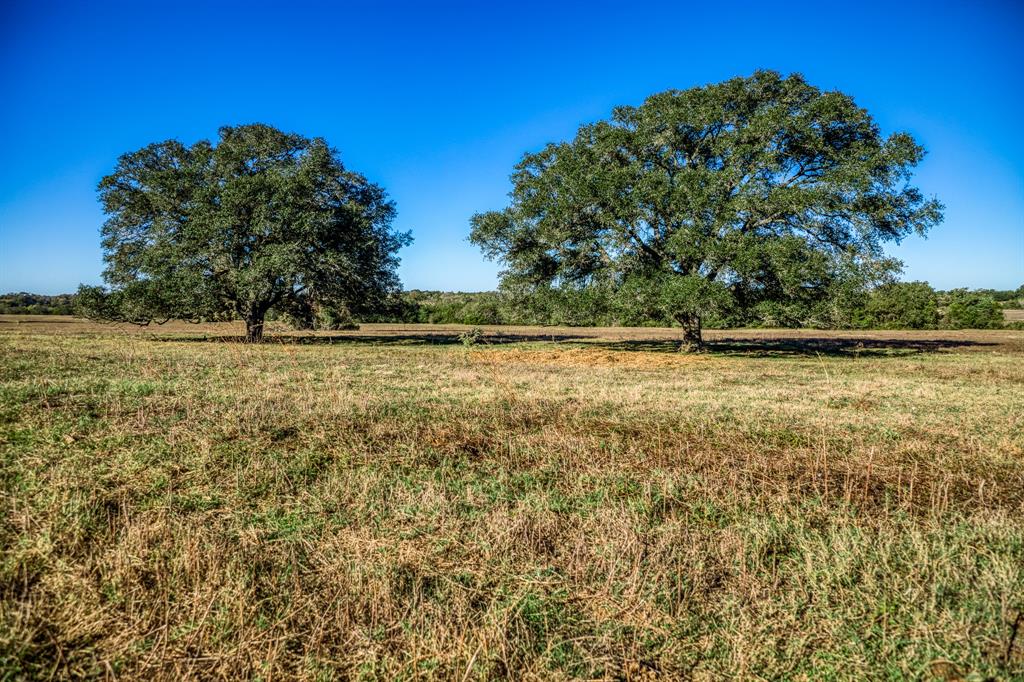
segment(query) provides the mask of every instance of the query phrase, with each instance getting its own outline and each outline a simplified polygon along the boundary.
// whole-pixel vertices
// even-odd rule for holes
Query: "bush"
[[[445,292],[412,290],[403,294],[402,318],[393,321],[397,321],[444,324],[493,325],[508,323],[502,318],[501,303],[498,293],[490,292],[471,293],[459,292]]]
[[[484,334],[483,330],[478,327],[475,327],[463,333],[458,337],[464,346],[469,347],[475,345],[483,338]]]
[[[949,292],[943,323],[943,327],[951,329],[991,329],[1004,328],[1005,322],[1001,307],[991,296],[977,291],[970,291],[966,289],[957,289]]]
[[[359,326],[354,320],[349,310],[344,307],[330,307],[322,306],[317,309],[314,324],[314,329],[319,330],[331,331],[346,330],[354,330],[359,329]]]
[[[865,305],[865,316],[866,326],[883,329],[936,329],[939,322],[938,298],[934,289],[926,282],[895,282],[880,286],[872,292]]]

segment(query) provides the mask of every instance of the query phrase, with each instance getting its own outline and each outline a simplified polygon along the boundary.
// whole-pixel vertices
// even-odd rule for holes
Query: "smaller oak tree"
[[[884,284],[873,291],[865,306],[865,321],[870,327],[885,329],[934,329],[938,327],[939,319],[938,297],[936,292],[927,282],[895,282]]]
[[[411,235],[391,230],[396,210],[383,189],[344,167],[336,152],[321,138],[311,139],[260,124],[220,128],[218,144],[203,140],[189,147],[173,139],[121,156],[115,171],[99,183],[100,200],[108,217],[101,230],[108,288],[81,286],[77,297],[81,312],[91,318],[144,324],[171,319],[201,320],[244,319],[248,342],[261,341],[266,315],[271,309],[309,318],[320,308],[340,309],[356,315],[381,309],[399,290],[397,250],[411,242]]]
[[[503,263],[502,287],[517,294],[548,289],[598,287],[616,291],[620,306],[651,318],[668,317],[683,326],[685,345],[700,346],[702,320],[710,315],[740,317],[759,312],[811,309],[810,304],[852,281],[884,281],[899,265],[885,256],[881,245],[915,232],[923,234],[941,219],[941,205],[907,183],[911,172],[925,152],[907,133],[883,137],[871,116],[844,93],[819,91],[799,76],[760,71],[751,76],[682,91],[668,91],[650,96],[640,107],[616,107],[610,120],[582,126],[574,139],[525,155],[512,176],[511,204],[505,209],[474,215],[470,240]]]

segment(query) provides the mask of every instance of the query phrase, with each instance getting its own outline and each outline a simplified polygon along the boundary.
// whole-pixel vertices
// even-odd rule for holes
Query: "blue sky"
[[[94,187],[122,153],[168,137],[190,142],[215,136],[218,126],[259,121],[331,141],[348,166],[387,188],[399,207],[398,229],[412,229],[416,243],[402,252],[401,276],[406,288],[482,290],[496,287],[498,269],[465,240],[471,214],[505,205],[510,169],[523,153],[572,135],[580,123],[605,118],[616,104],[638,104],[651,92],[703,84],[765,68],[801,73],[820,88],[844,90],[870,111],[885,131],[908,130],[930,151],[914,182],[947,205],[946,219],[927,239],[911,238],[889,251],[906,262],[905,279],[925,279],[941,289],[957,286],[1013,288],[1024,282],[1024,138],[1018,129],[1024,107],[1024,4],[1012,2],[759,3],[531,2],[343,3],[184,2],[74,3],[9,0],[0,4],[0,149],[0,291],[65,292],[99,280],[102,267],[98,231],[103,219]]]

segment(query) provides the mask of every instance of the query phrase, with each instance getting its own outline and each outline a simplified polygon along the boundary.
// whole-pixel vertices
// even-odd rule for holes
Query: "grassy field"
[[[280,336],[259,347],[227,342],[240,327],[171,325],[138,331],[55,318],[3,318],[0,325],[0,677],[335,679],[1013,679],[1024,677],[1024,331],[851,333],[744,331],[710,332],[710,353],[674,353],[673,330],[489,328],[479,344],[464,347],[455,327],[368,325],[352,333]]]
[[[1004,313],[1004,317],[1007,322],[1013,322],[1024,321],[1024,309],[1006,309],[1002,312]]]

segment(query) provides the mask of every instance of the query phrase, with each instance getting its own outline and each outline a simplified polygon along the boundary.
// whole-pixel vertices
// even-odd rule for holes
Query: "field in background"
[[[351,678],[378,679],[717,679],[743,677],[807,679],[1021,677],[1024,664],[1024,331],[920,332],[710,331],[711,351],[697,356],[674,352],[677,330],[642,329],[490,328],[473,347],[461,344],[459,326],[365,325],[355,332],[284,335],[261,347],[222,342],[242,332],[234,325],[117,328],[52,317],[0,319],[0,676]]]
[[[1024,321],[1024,309],[1004,309],[1003,313],[1004,317],[1007,322],[1013,322]]]

